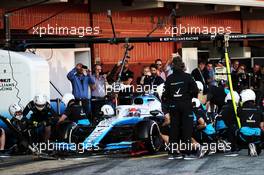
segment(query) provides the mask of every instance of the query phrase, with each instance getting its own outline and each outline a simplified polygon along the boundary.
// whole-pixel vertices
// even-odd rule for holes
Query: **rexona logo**
[[[15,83],[11,82],[11,79],[9,78],[7,79],[0,79],[0,91],[12,91],[14,86],[15,86]]]

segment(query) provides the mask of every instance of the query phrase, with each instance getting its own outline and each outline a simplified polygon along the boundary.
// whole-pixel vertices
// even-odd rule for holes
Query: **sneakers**
[[[0,152],[0,158],[3,158],[10,157],[10,154],[6,153],[4,153]]]
[[[168,158],[170,160],[176,160],[183,159],[183,155],[179,153],[175,153],[177,154],[170,154]]]
[[[248,148],[249,146],[249,155],[253,157],[254,157],[258,156],[256,146],[254,143],[249,143]]]
[[[197,156],[196,156],[192,154],[188,154],[190,155],[185,155],[184,158],[184,160],[193,160],[197,159]]]
[[[207,153],[207,149],[203,149],[206,148],[204,146],[200,146],[197,152],[197,157],[200,158],[205,157],[203,156]]]
[[[224,156],[229,157],[235,157],[239,155],[238,151],[230,151],[225,153],[224,152]]]
[[[216,151],[212,150],[211,149],[208,153],[208,156],[210,156],[216,153]]]

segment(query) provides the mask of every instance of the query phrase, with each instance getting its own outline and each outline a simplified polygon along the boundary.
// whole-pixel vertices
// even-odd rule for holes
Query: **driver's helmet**
[[[113,107],[110,105],[103,105],[101,108],[101,112],[103,112],[103,115],[110,116],[115,114]]]
[[[21,105],[15,104],[13,104],[9,106],[9,112],[12,117],[17,119],[20,120],[23,118],[23,107],[19,106]]]
[[[130,108],[128,112],[128,116],[131,117],[140,117],[141,112],[140,109],[134,108]]]
[[[33,101],[36,107],[39,111],[42,111],[45,107],[46,103],[48,102],[47,97],[46,95],[42,94],[38,94],[34,97]]]

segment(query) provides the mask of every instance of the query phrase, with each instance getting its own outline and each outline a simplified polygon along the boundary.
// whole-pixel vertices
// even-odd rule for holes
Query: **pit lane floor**
[[[247,156],[247,151],[243,149],[238,157],[224,157],[223,154],[217,154],[205,157],[205,158],[194,160],[168,160],[166,153],[161,153],[154,155],[147,155],[139,157],[130,157],[122,155],[105,155],[93,156],[78,158],[66,158],[63,160],[43,160],[29,156],[15,156],[3,158],[0,158],[0,174],[6,175],[17,174],[62,174],[71,175],[75,174],[80,175],[99,174],[108,175],[134,175],[143,174],[147,175],[152,174],[160,174],[164,175],[177,174],[198,174],[202,175],[207,174],[213,175],[228,174],[263,174],[264,170],[263,161],[264,163],[264,154],[258,157],[251,157]]]

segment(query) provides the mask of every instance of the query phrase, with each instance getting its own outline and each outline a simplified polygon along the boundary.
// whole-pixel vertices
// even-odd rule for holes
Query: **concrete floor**
[[[17,156],[5,158],[0,158],[0,174],[6,175],[17,174],[66,174],[73,175],[71,174],[84,175],[90,174],[117,175],[130,175],[147,174],[145,175],[154,174],[159,174],[163,175],[176,174],[186,175],[191,174],[202,174],[200,175],[208,174],[212,175],[229,174],[255,174],[264,174],[264,168],[263,164],[264,160],[264,154],[258,157],[247,157],[247,151],[243,150],[238,157],[224,157],[223,154],[217,154],[205,157],[205,158],[194,160],[168,160],[166,153],[160,153],[156,155],[150,155],[138,157],[131,157],[120,155],[108,155],[92,156],[77,158],[67,158],[63,160],[43,160],[30,156]]]

